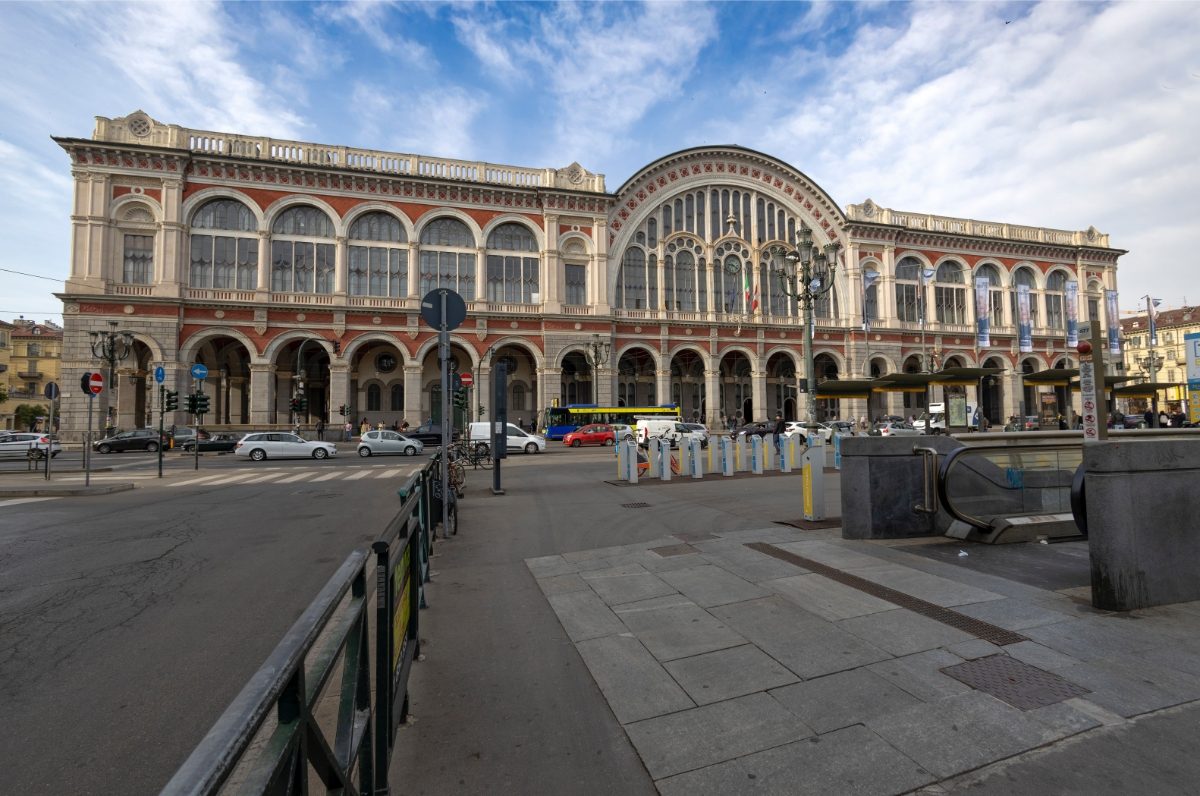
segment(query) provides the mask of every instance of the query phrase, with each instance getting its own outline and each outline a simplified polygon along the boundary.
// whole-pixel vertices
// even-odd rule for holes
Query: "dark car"
[[[418,439],[426,448],[431,447],[436,448],[440,446],[442,441],[442,430],[440,424],[429,422],[422,425],[414,429],[410,429],[403,432],[406,437]],[[454,427],[453,432],[453,441],[459,439],[462,430]]]
[[[196,451],[196,446],[199,445],[199,452],[232,452],[243,435],[230,433],[222,433],[206,434],[202,432],[198,441],[193,437],[184,441],[181,446],[177,441],[177,447],[181,447],[186,452],[191,453]]]
[[[142,428],[117,433],[113,436],[98,440],[93,443],[93,449],[102,454],[113,452],[122,452],[135,450],[156,452],[164,442],[156,428]]]
[[[758,436],[763,437],[773,432],[774,425],[766,422],[752,422],[737,428],[733,433],[733,438],[747,438],[750,436]]]

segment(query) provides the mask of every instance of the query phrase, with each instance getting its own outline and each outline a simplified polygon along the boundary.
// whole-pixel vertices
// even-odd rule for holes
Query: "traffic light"
[[[295,397],[292,397],[289,402],[290,411],[294,413],[299,411],[299,399]]]
[[[208,412],[209,408],[210,397],[206,394],[201,393],[196,395],[196,415],[203,415]]]
[[[163,411],[173,411],[177,410],[179,405],[178,400],[179,393],[176,391],[165,390],[164,397]]]
[[[301,396],[297,398],[297,411],[301,412],[305,412],[307,409],[307,400],[305,396]]]
[[[339,408],[339,413],[341,416],[345,416],[347,414],[346,410],[346,406],[345,404],[341,404]]]
[[[452,398],[454,407],[460,409],[465,409],[467,405],[467,398],[466,389],[460,388],[454,392]]]
[[[185,404],[187,413],[194,415],[197,414],[197,394],[189,393],[185,398]]]

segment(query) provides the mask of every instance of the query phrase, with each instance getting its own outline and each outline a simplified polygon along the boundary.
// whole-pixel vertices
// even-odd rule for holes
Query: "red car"
[[[579,447],[583,445],[599,445],[606,446],[614,444],[615,432],[612,426],[605,424],[589,424],[565,435],[563,439],[564,444],[571,447]]]

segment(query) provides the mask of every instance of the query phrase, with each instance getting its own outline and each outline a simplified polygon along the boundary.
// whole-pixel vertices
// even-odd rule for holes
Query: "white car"
[[[386,430],[368,431],[362,436],[357,448],[358,456],[363,457],[385,454],[398,454],[410,456],[415,456],[423,452],[423,443],[397,432]]]
[[[51,452],[51,456],[56,457],[61,451],[61,444],[45,433],[31,432],[5,432],[0,434],[0,456],[7,458],[25,458],[31,455],[40,459],[45,457],[48,448]]]
[[[261,461],[268,458],[306,458],[323,459],[337,455],[337,448],[333,443],[318,441],[308,441],[294,434],[283,432],[263,432],[247,434],[239,441],[233,451],[239,456],[246,456],[255,461]]]
[[[546,441],[545,437],[530,433],[509,422],[506,426],[506,445],[507,451],[523,451],[530,454],[543,452],[546,448]],[[468,423],[468,440],[473,444],[482,442],[490,444],[492,436],[491,423],[480,421]]]
[[[683,423],[687,431],[687,436],[698,440],[702,448],[708,448],[710,434],[707,427],[699,423]]]
[[[631,426],[625,424],[613,423],[611,425],[615,433],[616,439],[619,442],[632,441],[636,435],[636,430]]]

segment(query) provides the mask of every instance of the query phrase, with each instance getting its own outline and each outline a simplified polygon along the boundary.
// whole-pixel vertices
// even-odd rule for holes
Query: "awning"
[[[1027,374],[1022,374],[1022,378],[1025,385],[1062,386],[1069,386],[1071,381],[1079,376],[1079,370],[1075,368],[1054,368]]]
[[[892,373],[883,375],[872,381],[876,392],[924,392],[929,384],[935,381],[937,374],[931,373]]]
[[[961,368],[946,368],[934,374],[934,382],[940,385],[948,385],[969,386],[978,385],[983,378],[1004,372],[1004,368],[987,367]]]
[[[1138,377],[1130,376],[1105,375],[1105,389],[1110,390],[1116,386],[1132,380]],[[1077,379],[1072,381],[1070,385],[1072,389],[1077,390],[1080,388],[1080,381]]]
[[[1159,382],[1144,382],[1136,384],[1120,386],[1112,389],[1112,394],[1119,397],[1129,398],[1134,397],[1153,398],[1158,392],[1173,388],[1184,388],[1186,384],[1174,382],[1167,383]]]
[[[830,399],[869,398],[872,391],[887,383],[885,380],[878,379],[864,380],[848,380],[830,379],[816,384],[816,397]]]

